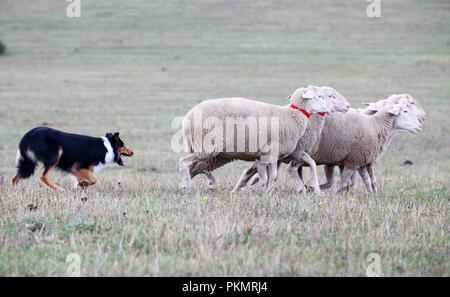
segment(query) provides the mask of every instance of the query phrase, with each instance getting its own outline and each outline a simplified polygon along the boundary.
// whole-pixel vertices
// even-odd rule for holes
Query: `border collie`
[[[19,180],[28,178],[34,174],[38,161],[43,163],[44,169],[41,179],[46,185],[55,190],[62,189],[49,180],[49,174],[52,169],[57,168],[65,172],[75,175],[78,181],[78,185],[83,189],[98,182],[92,173],[96,172],[104,166],[115,163],[121,166],[128,166],[122,160],[121,155],[126,156],[131,156],[134,154],[130,149],[126,148],[123,142],[119,137],[119,133],[107,133],[105,137],[93,137],[68,133],[45,127],[37,127],[26,133],[20,141],[19,148],[17,152],[17,173],[11,182],[13,186],[18,184]]]

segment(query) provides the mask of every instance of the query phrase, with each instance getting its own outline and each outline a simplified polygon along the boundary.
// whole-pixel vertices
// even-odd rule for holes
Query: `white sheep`
[[[217,184],[215,179],[211,172],[212,171],[222,166],[239,158],[235,156],[219,155],[218,156],[208,160],[198,162],[190,171],[190,176],[192,178],[199,174],[203,174],[206,178],[212,191],[217,189]],[[317,126],[316,122],[323,118],[324,114],[320,115],[316,115],[312,115],[306,129],[305,133],[300,140],[300,146],[296,145],[300,152],[302,152],[302,147],[309,152],[309,148],[314,143],[314,139],[317,135],[313,127]],[[338,93],[335,89],[324,86],[321,89],[325,97],[329,99],[333,104],[334,108],[339,111],[345,111],[350,108],[349,104],[342,95]],[[253,163],[253,166],[244,171],[238,183],[232,192],[235,192],[245,185],[250,178],[257,173],[257,165]],[[286,158],[282,161],[288,163],[293,157]],[[253,180],[252,185],[259,181],[258,177]],[[301,155],[301,157],[307,158],[307,155]],[[279,167],[280,162],[279,160],[278,165]],[[317,147],[318,143],[314,146]]]
[[[297,191],[301,191],[305,188],[302,179],[300,179],[297,173],[297,170],[300,165],[305,163],[309,165],[312,172],[314,193],[319,193],[320,192],[315,163],[310,154],[316,150],[318,146],[321,133],[325,120],[325,115],[316,114],[312,116],[309,122],[306,130],[304,134],[298,141],[295,151],[289,156],[279,161],[278,166],[283,162],[284,163],[291,164],[288,171],[297,187]],[[329,87],[323,86],[322,90],[327,97],[333,102],[333,106],[336,111],[345,112],[349,110],[350,106],[346,99],[334,89]],[[232,193],[240,190],[256,172],[256,164],[255,164],[243,172],[239,181],[233,190]],[[252,180],[252,185],[258,181],[258,176]],[[299,159],[303,162],[295,161]]]
[[[290,108],[241,98],[230,98],[207,100],[199,104],[189,111],[183,120],[183,134],[190,154],[180,159],[180,168],[181,182],[180,187],[191,189],[191,176],[190,171],[199,162],[209,160],[218,156],[251,161],[256,161],[260,169],[261,183],[265,180],[265,165],[269,165],[270,177],[266,191],[272,192],[277,175],[277,160],[292,153],[298,140],[303,134],[306,128],[310,113],[324,112],[328,113],[332,110],[330,102],[322,97],[322,93],[313,87],[297,89],[290,98]],[[248,137],[239,138],[235,125],[227,127],[229,120],[240,120],[248,124]],[[247,123],[257,119],[265,119],[265,123],[254,126]],[[252,149],[252,140],[258,135],[258,145],[256,149]],[[261,135],[266,136],[267,142],[259,140]],[[223,137],[224,127],[227,137]],[[243,144],[240,149],[239,144]],[[270,121],[270,125],[266,124]]]
[[[365,109],[358,110],[357,112],[368,115],[372,115],[374,114],[385,106],[391,104],[405,104],[411,111],[417,115],[417,118],[421,124],[426,120],[426,113],[423,109],[420,104],[415,98],[408,94],[394,94],[383,100],[373,103],[365,104],[368,105]],[[363,180],[369,178],[371,186],[369,192],[373,191],[376,192],[376,180],[373,168],[373,163],[359,169],[357,169]],[[327,163],[324,167],[325,175],[327,182],[319,187],[322,189],[326,189],[331,187],[333,183],[334,169],[337,164]],[[385,142],[382,147],[382,151],[377,158],[381,158],[395,135],[399,130],[393,129],[389,134]],[[348,188],[354,184],[355,173],[354,172],[348,184],[347,183]],[[342,164],[338,167],[340,168],[341,176],[345,167]],[[333,123],[329,123],[330,128],[334,127]],[[298,171],[301,178],[301,166]],[[328,158],[321,156],[321,160]],[[324,143],[322,147],[327,146]],[[351,112],[356,110],[351,109]],[[319,156],[320,152],[318,152]]]
[[[345,114],[337,114],[327,117],[322,133],[318,150],[312,156],[317,164],[325,164],[342,166],[341,182],[337,192],[341,192],[349,186],[349,181],[352,175],[357,171],[361,174],[364,182],[369,192],[373,190],[370,182],[370,178],[367,167],[373,164],[380,156],[385,149],[389,142],[390,135],[396,131],[405,130],[414,133],[420,132],[422,126],[414,109],[405,104],[395,104],[389,103],[382,106],[378,112],[372,116],[354,112],[348,112]]]
[[[359,114],[372,115],[385,106],[394,103],[400,103],[407,106],[411,110],[412,114],[416,114],[417,119],[420,123],[426,119],[426,114],[418,102],[411,96],[407,94],[403,94],[399,95],[391,95],[388,99],[382,100],[376,103],[371,103],[365,110],[356,110],[352,108],[348,114],[349,117],[352,113]],[[373,162],[356,169],[363,179],[369,192],[376,189],[376,181],[373,169]],[[336,164],[328,165],[325,163],[325,174],[327,178],[327,184],[321,185],[322,189],[332,185],[333,175],[333,169]],[[399,129],[394,128],[381,146],[382,149],[376,158],[380,158],[394,136]],[[332,151],[339,152],[339,145],[336,145],[337,142],[342,141],[342,135],[338,133],[330,133],[336,137],[336,139],[328,138],[328,142],[331,143]],[[291,165],[288,167],[288,171],[293,178],[302,181],[302,166],[297,169]],[[323,158],[329,158],[333,160],[334,157],[327,157],[327,151],[323,157],[323,152],[314,153],[317,149],[317,147],[312,150],[312,156],[316,162],[324,162],[323,160],[317,160],[318,156],[323,159]],[[332,131],[339,131],[339,128],[333,126],[333,117],[328,117],[327,120],[328,124],[327,131],[322,132],[325,133]],[[241,180],[237,187],[240,187],[247,182],[252,174],[252,170],[248,169],[244,174],[246,173],[245,180]],[[340,164],[341,176],[345,168],[344,164]],[[328,146],[321,142],[321,149]],[[353,171],[352,178],[355,176],[355,171]],[[300,165],[309,165],[304,162]],[[347,190],[350,183],[347,183]],[[351,120],[348,122],[354,124]],[[299,183],[301,187],[303,183]]]

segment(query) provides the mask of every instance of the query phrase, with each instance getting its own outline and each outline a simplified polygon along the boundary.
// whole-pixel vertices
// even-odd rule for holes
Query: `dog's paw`
[[[85,181],[82,181],[78,183],[79,187],[83,188],[81,189],[86,189],[89,185],[89,183]]]

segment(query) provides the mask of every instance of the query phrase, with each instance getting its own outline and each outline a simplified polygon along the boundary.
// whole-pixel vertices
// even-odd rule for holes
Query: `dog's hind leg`
[[[56,165],[55,163],[55,165],[48,167],[46,167],[41,177],[41,181],[49,187],[55,190],[61,190],[61,188],[50,181],[49,177],[48,177],[50,172]]]
[[[55,168],[58,163],[62,153],[62,149],[59,149],[56,156],[44,161],[44,171],[41,177],[41,181],[49,187],[55,190],[62,190],[62,188],[61,188],[50,181],[49,176],[50,171]]]
[[[12,185],[15,186],[17,185],[20,179],[19,174],[17,173],[12,180]]]

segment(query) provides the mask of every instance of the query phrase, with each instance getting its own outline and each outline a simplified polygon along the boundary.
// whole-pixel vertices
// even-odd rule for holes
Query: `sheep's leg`
[[[215,178],[211,172],[207,171],[206,170],[203,174],[207,180],[209,187],[209,189],[214,191],[218,189],[217,183]]]
[[[259,161],[255,161],[256,169],[257,167],[258,177],[259,177],[258,182],[257,182],[253,184],[248,187],[250,189],[255,189],[262,186],[265,186],[268,176],[267,177],[267,173],[266,166],[267,168],[267,163],[262,163]]]
[[[314,160],[305,152],[304,151],[301,155],[301,160],[302,160],[308,164],[311,170],[312,174],[313,181],[313,185],[314,193],[320,193],[320,188],[318,179],[317,174],[316,164]]]
[[[301,164],[298,169],[298,175],[304,185],[304,189],[308,192],[311,192],[312,190],[313,189],[304,184],[303,174],[302,169],[304,164]]]
[[[251,179],[250,185],[253,185],[257,183],[260,179],[258,175],[255,175],[252,180]],[[266,165],[267,176],[269,176],[269,170],[267,166]],[[267,178],[265,187],[267,188],[268,180],[268,178]],[[281,163],[281,161],[278,165],[278,169],[280,165]]]
[[[355,185],[356,183],[356,172],[351,176],[349,185],[348,186],[349,189]]]
[[[303,166],[299,166],[298,169],[298,174],[299,178],[303,181],[303,177],[302,170]]]
[[[367,167],[361,167],[363,168],[358,168],[358,172],[360,175],[365,185],[368,192],[371,193],[373,192],[371,182],[371,180],[367,171]]]
[[[200,161],[190,168],[190,176],[192,180],[196,175],[201,174],[205,174],[203,173],[207,171],[211,172],[216,169],[221,167],[224,165],[229,163],[233,161],[233,159],[229,159],[223,158],[218,155],[218,156],[215,157],[205,161]]]
[[[275,163],[268,163],[269,177],[269,181],[267,184],[266,193],[270,194],[274,190],[277,178],[278,168],[278,167],[277,163],[273,162]]]
[[[181,180],[179,188],[183,189],[191,189],[192,185],[191,179],[191,172],[194,167],[200,162],[209,160],[217,156],[219,153],[213,152],[215,153],[193,154],[189,154],[188,156],[180,158],[179,163],[179,169]]]
[[[266,192],[269,184],[270,177],[270,173],[269,166],[266,166],[266,173],[267,177],[266,182],[264,186],[264,190],[265,188]]]
[[[350,181],[347,186],[347,192],[349,192],[350,188],[355,185],[356,174],[356,170],[352,175],[350,179]],[[342,166],[339,166],[340,172],[340,174],[341,176],[344,169],[344,166],[340,165]]]
[[[190,155],[180,158],[179,163],[179,169],[181,181],[179,187],[179,188],[184,189],[190,189],[192,185],[191,184],[191,180],[190,169],[196,160],[196,155],[192,154],[188,154]]]
[[[324,170],[327,181],[325,184],[321,184],[320,187],[321,190],[330,188],[333,184],[334,180],[334,170],[335,166],[333,165],[324,165]]]
[[[234,188],[231,192],[232,193],[238,192],[239,190],[243,188],[250,179],[252,177],[257,173],[257,168],[256,164],[253,164],[251,167],[246,169],[241,176],[238,182]]]
[[[254,175],[252,180],[250,181],[250,185],[252,185],[256,184],[259,180],[259,176],[258,175]]]
[[[305,186],[301,177],[299,173],[301,170],[299,171],[299,168],[301,168],[300,163],[299,163],[292,161],[291,161],[288,166],[287,169],[288,174],[289,174],[293,181],[295,185],[297,193],[298,192],[302,192],[305,190]]]
[[[377,193],[376,180],[374,173],[373,166],[373,164],[369,164],[367,167],[368,174],[371,180],[372,190],[373,188],[374,193]]]
[[[343,166],[345,165],[341,165],[339,166],[340,174],[340,179],[342,182],[343,178],[343,172],[345,167]],[[348,184],[347,182],[345,187],[347,194],[350,190],[352,180],[349,180]],[[354,176],[355,172],[351,175]]]
[[[336,191],[337,195],[338,193],[342,193],[345,189],[346,190],[348,191],[349,187],[350,179],[353,173],[354,175],[355,171],[356,170],[345,167],[342,170],[341,174],[341,178],[339,186],[337,190]]]
[[[266,169],[268,178],[266,182],[265,189],[267,189],[269,185],[270,177],[270,170],[269,166],[266,166]],[[276,165],[276,171],[278,174],[279,170],[281,164],[281,161],[278,161]]]

